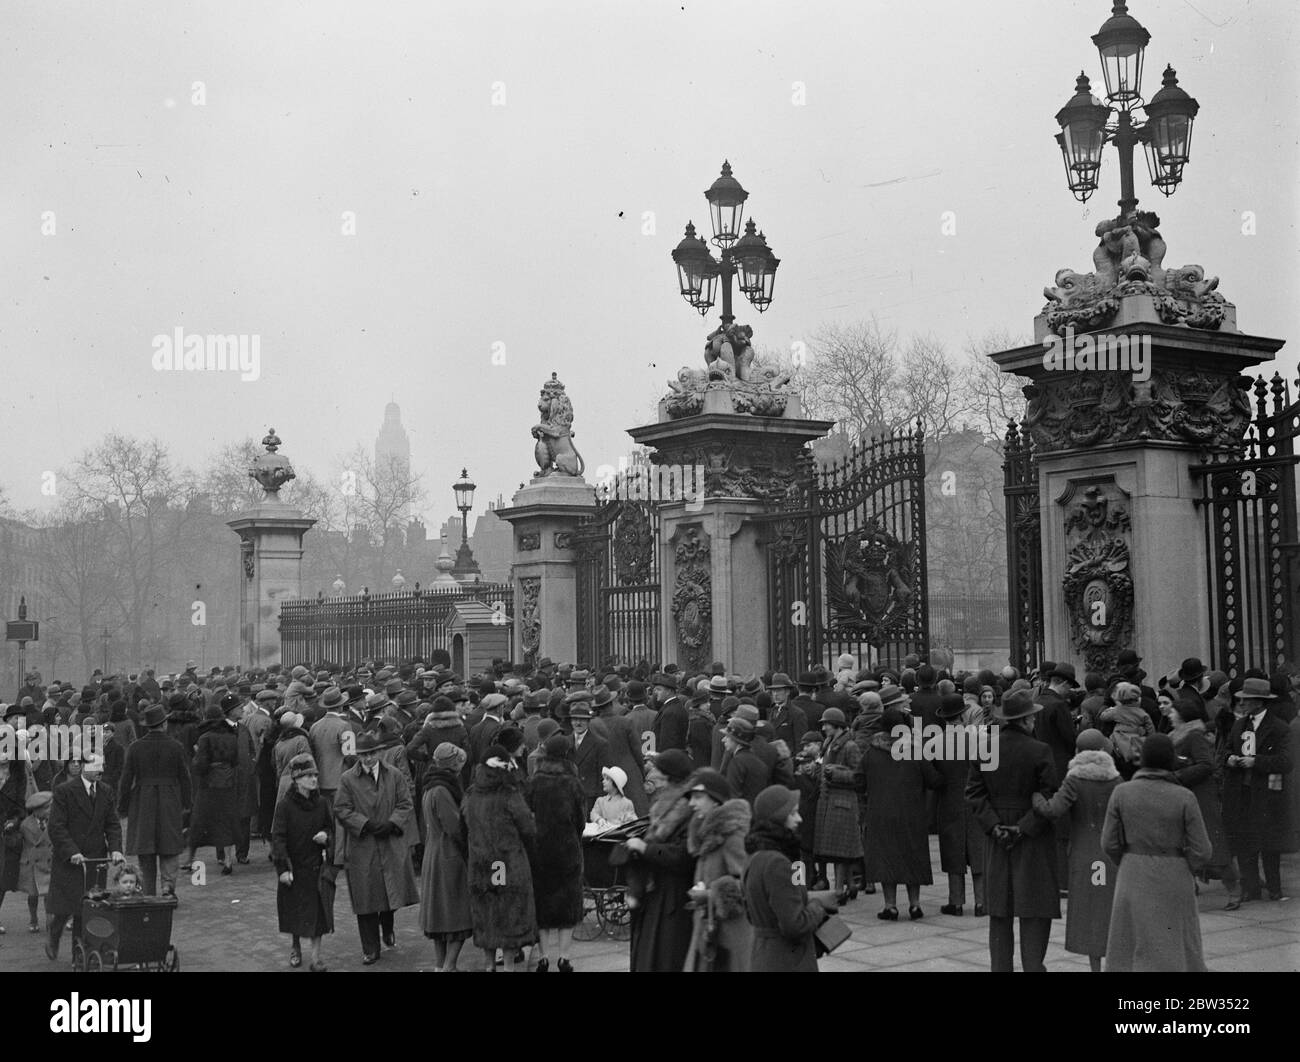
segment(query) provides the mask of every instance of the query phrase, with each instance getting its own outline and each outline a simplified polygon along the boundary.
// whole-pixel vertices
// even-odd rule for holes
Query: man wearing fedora
[[[398,909],[418,903],[419,896],[404,834],[415,809],[406,775],[381,759],[381,739],[376,733],[362,733],[356,740],[358,761],[342,775],[334,804],[335,818],[347,830],[346,869],[349,890],[362,944],[363,964],[371,965],[381,957],[380,941],[388,948],[395,947],[394,914]]]
[[[344,768],[344,761],[348,749],[355,749],[355,735],[346,717],[348,703],[342,691],[336,687],[331,687],[320,696],[319,703],[326,713],[321,719],[312,725],[309,734],[309,741],[318,772],[318,791],[331,810]],[[351,738],[345,738],[345,734],[353,734]]]
[[[86,861],[109,859],[115,863],[123,862],[121,825],[115,807],[115,793],[102,779],[103,759],[86,760],[79,776],[57,786],[53,791],[48,831],[52,852],[50,885],[46,900],[48,940],[45,946],[46,958],[56,961],[67,918],[74,917],[79,922],[80,902],[88,883],[95,882]]]
[[[608,686],[600,686],[591,703],[594,715],[591,725],[593,731],[605,741],[607,746],[607,766],[619,767],[626,776],[625,795],[632,801],[638,817],[646,815],[649,809],[649,800],[644,787],[644,759],[640,732],[635,727],[631,714],[613,714],[614,698]]]
[[[1020,919],[1020,952],[1024,972],[1044,972],[1051,920],[1060,917],[1055,835],[1033,811],[1033,797],[1036,792],[1049,800],[1058,785],[1052,754],[1046,744],[1032,737],[1033,717],[1044,709],[1029,690],[1009,691],[994,714],[998,746],[995,770],[971,770],[965,797],[988,840],[985,846],[985,888],[992,972],[1013,971],[1014,919]]]
[[[737,794],[752,805],[760,793],[772,783],[772,769],[768,761],[753,750],[756,729],[754,723],[738,715],[734,715],[728,723],[723,736],[724,750],[725,777]]]
[[[141,714],[140,721],[144,733],[127,749],[118,796],[118,813],[127,819],[125,852],[136,857],[142,872],[144,892],[159,896],[159,878],[162,896],[175,893],[180,854],[184,848],[183,820],[192,803],[191,780],[184,750],[179,743],[164,733],[168,715],[160,705],[151,705]]]
[[[769,721],[775,734],[775,739],[784,740],[788,749],[792,751],[800,748],[803,735],[808,729],[807,717],[803,711],[792,699],[796,691],[790,676],[784,673],[775,673],[767,686],[773,701]]]
[[[664,672],[653,674],[651,681],[658,709],[652,728],[654,740],[653,752],[662,752],[671,749],[686,751],[689,720],[686,704],[679,691],[677,679]]]
[[[1070,698],[1077,684],[1075,669],[1071,663],[1055,663],[1046,676],[1047,684],[1034,700],[1043,708],[1035,721],[1035,736],[1051,750],[1057,780],[1064,779],[1075,750],[1076,731],[1070,704]],[[1052,830],[1056,839],[1058,879],[1063,882],[1068,881],[1068,867],[1069,821],[1066,816],[1053,821]]]
[[[569,721],[572,729],[573,761],[577,769],[584,793],[584,821],[590,814],[592,807],[603,791],[603,779],[602,768],[610,765],[608,743],[590,727],[593,715],[590,706],[592,695],[585,691],[574,691],[565,698],[569,706]]]
[[[1223,795],[1223,819],[1231,849],[1239,864],[1241,895],[1228,903],[1228,910],[1236,910],[1242,903],[1262,899],[1259,866],[1262,858],[1265,887],[1273,901],[1285,900],[1280,876],[1280,855],[1289,848],[1288,787],[1292,782],[1295,765],[1290,757],[1290,728],[1269,710],[1277,699],[1267,678],[1246,678],[1235,696],[1234,711],[1236,718],[1220,757],[1224,770]]]

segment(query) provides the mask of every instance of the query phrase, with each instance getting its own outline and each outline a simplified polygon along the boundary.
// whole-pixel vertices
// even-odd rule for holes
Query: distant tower
[[[384,420],[375,444],[375,461],[377,473],[386,476],[391,468],[396,474],[404,479],[408,479],[410,474],[410,446],[408,434],[401,422],[400,409],[397,403],[390,401],[385,408]],[[403,526],[411,517],[410,507],[406,506],[398,515]]]

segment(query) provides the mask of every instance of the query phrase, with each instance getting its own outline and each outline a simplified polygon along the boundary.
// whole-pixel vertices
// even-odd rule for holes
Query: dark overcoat
[[[650,826],[645,835],[646,849],[641,853],[634,853],[628,867],[630,888],[634,879],[639,901],[631,912],[630,972],[677,972],[682,970],[691,942],[693,913],[688,905],[695,860],[688,847],[689,824],[693,813],[683,785],[671,785],[655,796],[650,809]]]
[[[751,852],[741,883],[753,935],[749,972],[818,972],[814,936],[817,928],[826,917],[826,911],[818,904],[808,899],[806,884],[797,881],[790,855],[798,846],[797,839],[788,831],[780,831],[765,823],[764,828],[751,831],[745,846]],[[787,834],[793,843],[782,844],[782,834]]]
[[[333,888],[331,884],[327,903],[322,888],[321,875],[325,852],[333,850],[335,824],[327,801],[317,791],[305,796],[293,788],[275,807],[272,828],[273,856],[277,875],[290,871],[293,875],[292,885],[278,884],[277,909],[280,932],[310,938],[333,932]],[[327,834],[327,845],[320,846],[313,839],[321,830]]]
[[[219,849],[236,843],[239,837],[237,780],[239,751],[235,730],[225,719],[209,720],[201,726],[192,767],[196,790],[189,836],[189,849],[210,845]]]
[[[469,885],[474,944],[482,949],[517,948],[533,943],[538,938],[529,851],[536,838],[536,822],[523,796],[518,771],[480,764],[475,770],[474,781],[462,805],[469,850]]]
[[[571,928],[583,920],[582,874],[583,860],[581,839],[585,821],[585,797],[582,786],[572,765],[566,760],[543,758],[525,786],[525,799],[535,818],[537,834],[531,867],[537,924],[538,928]]]
[[[1199,719],[1171,734],[1179,761],[1174,773],[1175,778],[1195,795],[1214,852],[1206,866],[1221,872],[1231,863],[1232,855],[1223,821],[1217,782],[1219,775],[1216,767],[1213,746]]]
[[[420,926],[425,935],[468,936],[472,928],[468,885],[467,852],[460,810],[460,776],[457,772],[453,781],[450,772],[434,770],[425,775],[423,792],[424,852],[421,873]]]
[[[646,816],[649,806],[649,797],[644,788],[644,762],[640,732],[636,730],[634,717],[630,714],[620,716],[606,715],[601,721],[604,725],[604,738],[608,746],[606,766],[619,766],[628,777],[624,793],[632,801],[638,817]]]
[[[893,738],[881,732],[872,738],[862,764],[866,798],[863,845],[866,881],[910,885],[929,885],[933,881],[928,836],[927,790],[937,788],[942,781],[933,764],[920,758],[918,745],[915,759],[896,759],[892,750]]]
[[[1221,755],[1224,770],[1223,793],[1223,822],[1235,851],[1283,852],[1290,849],[1288,796],[1286,790],[1294,765],[1291,760],[1289,727],[1270,710],[1263,717],[1258,730],[1254,732],[1255,762],[1251,769],[1227,764],[1228,755],[1242,756],[1251,717],[1244,716],[1236,720]],[[1280,786],[1270,787],[1269,776],[1279,776]]]
[[[987,839],[996,825],[1019,826],[1021,837],[1009,850],[990,839],[985,847],[985,888],[987,913],[993,917],[1060,918],[1060,906],[1055,833],[1044,819],[1033,812],[1032,797],[1036,792],[1049,799],[1056,790],[1057,780],[1052,754],[1047,745],[1012,725],[1002,725],[997,731],[997,768],[993,770],[972,770],[965,795]]]
[[[573,753],[573,761],[584,795],[584,818],[603,791],[603,781],[602,768],[610,765],[608,743],[598,734],[590,730],[579,746],[576,742]]]
[[[112,852],[122,850],[121,824],[116,813],[114,791],[105,783],[99,782],[93,803],[80,777],[59,785],[53,792],[48,830],[53,850],[49,893],[46,898],[46,910],[51,917],[65,918],[77,912],[88,881],[93,882],[95,868],[78,866],[71,863],[71,857],[79,853],[88,860],[108,858]]]
[[[980,770],[978,758],[968,742],[969,755],[964,759],[946,758],[934,763],[941,780],[936,811],[941,869],[946,874],[965,874],[968,865],[974,874],[984,874],[985,840],[983,831],[966,801],[965,794],[970,775]]]
[[[127,818],[126,853],[133,855],[177,855],[184,849],[183,823],[184,813],[191,805],[191,776],[185,753],[180,743],[159,730],[148,730],[127,751],[119,797],[119,813]]]
[[[859,821],[858,794],[862,779],[860,768],[861,754],[849,731],[845,729],[822,746],[820,789],[816,810],[813,851],[819,860],[846,861],[861,858],[863,854],[861,825]]]
[[[334,802],[334,815],[347,832],[344,856],[350,896],[355,914],[371,914],[419,903],[419,895],[404,833],[414,813],[413,801],[405,774],[380,760],[378,764],[378,782],[362,766],[360,761],[343,773]],[[362,829],[369,823],[392,823],[399,831],[379,839],[369,832],[362,836]]]

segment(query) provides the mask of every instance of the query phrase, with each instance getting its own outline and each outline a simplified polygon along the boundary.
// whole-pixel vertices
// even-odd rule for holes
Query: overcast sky
[[[276,427],[293,462],[328,479],[338,454],[376,438],[387,400],[398,401],[439,522],[452,509],[451,483],[467,464],[484,501],[513,492],[534,470],[530,432],[539,385],[556,370],[576,406],[575,440],[590,469],[616,462],[680,365],[699,365],[706,324],[679,298],[670,254],[688,218],[707,228],[704,192],[728,157],[782,266],[769,312],[737,311],[762,346],[785,348],[822,323],[875,316],[901,333],[930,332],[957,351],[968,336],[1004,328],[1027,336],[1056,268],[1089,269],[1095,222],[1115,214],[1119,172],[1108,147],[1100,191],[1085,208],[1069,196],[1053,135],[1080,68],[1102,84],[1092,35],[1109,14],[1109,0],[842,0],[838,2],[432,3],[233,0],[211,3],[7,1],[0,9],[0,91],[7,115],[0,164],[0,330],[4,447],[0,481],[17,508],[42,506],[41,472],[67,464],[111,429],[164,439],[179,463],[198,465],[220,445]],[[1151,190],[1139,159],[1138,197],[1161,216],[1169,267],[1198,262],[1217,275],[1244,332],[1292,338],[1281,362],[1293,378],[1300,341],[1297,257],[1300,7],[1289,0],[1135,0],[1130,9],[1152,34],[1144,88],[1150,98],[1168,61],[1201,106],[1185,181],[1171,200]],[[153,338],[176,330],[260,336],[260,378],[154,370]],[[941,234],[943,212],[956,212],[956,235]],[[1242,235],[1244,211],[1256,216],[1256,236]]]

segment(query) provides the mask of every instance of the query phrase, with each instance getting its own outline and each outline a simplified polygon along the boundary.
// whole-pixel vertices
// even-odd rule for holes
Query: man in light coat
[[[349,891],[359,927],[365,966],[377,962],[381,954],[380,937],[387,948],[395,947],[394,911],[420,902],[404,833],[415,808],[405,773],[381,761],[381,740],[376,734],[362,733],[356,740],[358,762],[342,774],[334,805],[335,818],[348,833],[345,862]]]

